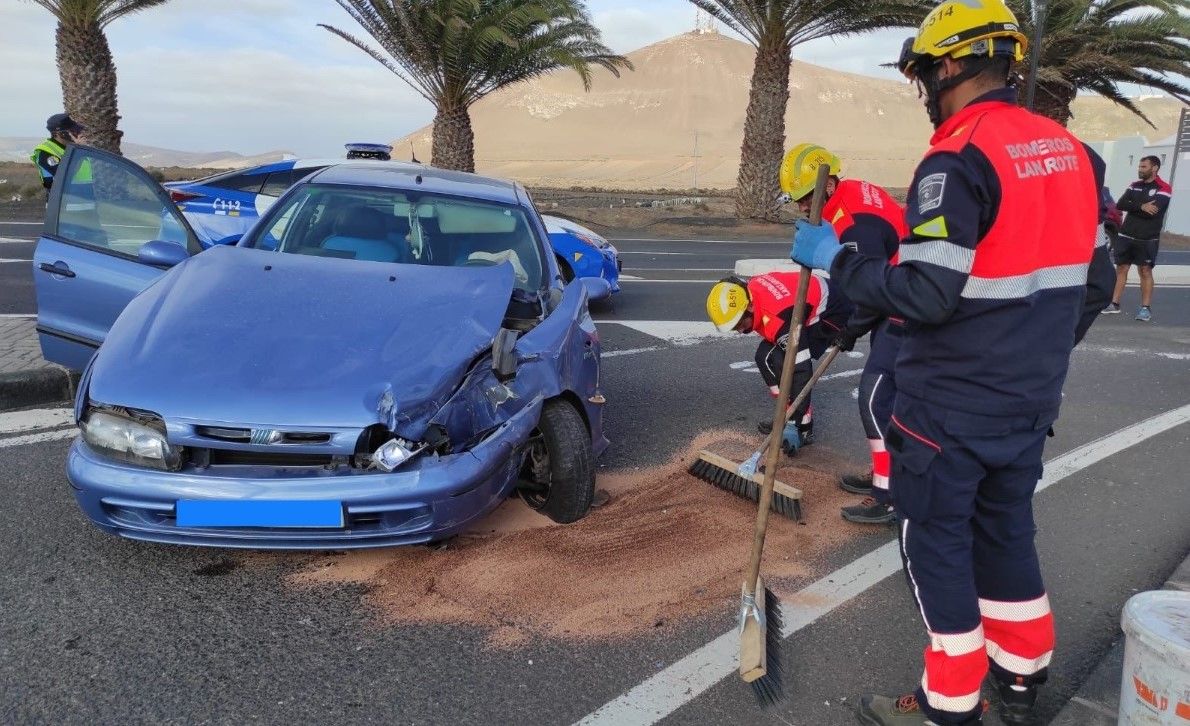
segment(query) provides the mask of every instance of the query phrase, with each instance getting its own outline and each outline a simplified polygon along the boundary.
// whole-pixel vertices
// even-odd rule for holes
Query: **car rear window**
[[[250,174],[236,173],[206,181],[205,185],[229,190],[255,194],[259,193],[265,180],[265,175],[260,173]]]
[[[518,207],[472,199],[429,194],[415,194],[400,190],[360,188],[338,185],[307,184],[272,210],[245,244],[252,247],[289,253],[380,262],[446,266],[479,266],[509,264],[513,269],[517,287],[530,292],[540,289],[545,275],[541,244],[524,211]]]

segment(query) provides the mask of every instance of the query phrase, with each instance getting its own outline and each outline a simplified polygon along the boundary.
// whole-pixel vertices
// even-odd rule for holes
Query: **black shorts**
[[[1117,265],[1134,265],[1153,268],[1156,264],[1159,246],[1159,240],[1138,240],[1119,234],[1113,246],[1114,257]]]

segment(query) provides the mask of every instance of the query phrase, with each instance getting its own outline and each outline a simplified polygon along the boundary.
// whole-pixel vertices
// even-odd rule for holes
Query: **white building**
[[[1165,221],[1165,230],[1172,233],[1190,235],[1190,153],[1184,153],[1176,165],[1174,160],[1176,135],[1171,136],[1150,144],[1141,136],[1130,136],[1113,141],[1089,143],[1103,157],[1107,165],[1106,183],[1114,198],[1118,199],[1130,184],[1137,179],[1136,169],[1140,159],[1146,156],[1154,156],[1161,160],[1161,175],[1173,188],[1172,200]]]

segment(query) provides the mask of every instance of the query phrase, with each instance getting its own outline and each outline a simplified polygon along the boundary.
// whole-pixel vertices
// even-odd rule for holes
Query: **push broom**
[[[818,381],[841,352],[837,347],[831,346],[807,383],[792,402],[782,409],[778,406],[778,416],[773,428],[756,451],[741,464],[704,449],[688,470],[692,475],[728,492],[752,501],[758,501],[765,477],[759,466],[763,452],[773,448],[774,442],[779,451],[781,432],[797,408],[807,398]],[[777,513],[799,522],[802,518],[801,489],[774,479],[769,507]],[[797,324],[786,351],[797,351],[804,320],[803,311],[811,273],[808,268],[802,266],[799,278],[799,297],[795,297],[795,318]],[[825,184],[830,172],[820,171],[810,211],[810,222],[816,224],[821,221],[821,208],[825,201]],[[797,356],[792,353],[786,355],[781,385],[785,386],[784,369],[791,369],[789,387],[792,383],[792,369],[788,364]],[[787,386],[779,403],[788,399],[789,390]],[[776,467],[773,463],[764,469],[771,470]]]
[[[802,265],[795,300],[793,328],[782,369],[778,398],[774,411],[772,432],[769,439],[763,479],[759,492],[754,539],[745,579],[742,589],[739,666],[742,679],[751,684],[762,707],[772,706],[783,697],[781,664],[779,653],[782,626],[779,602],[760,577],[760,569],[777,467],[781,451],[780,433],[789,414],[788,406],[796,359],[805,318],[804,311],[812,271]],[[810,216],[811,224],[820,223],[830,165],[819,165]]]

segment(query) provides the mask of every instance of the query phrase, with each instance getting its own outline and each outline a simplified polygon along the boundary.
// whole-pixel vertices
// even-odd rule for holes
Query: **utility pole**
[[[1035,94],[1043,34],[1043,27],[1045,23],[1047,11],[1046,0],[1035,0],[1031,3],[1032,11],[1032,21],[1034,25],[1034,36],[1031,42],[1029,79],[1027,84],[1026,99],[1026,106],[1031,112],[1034,108]]]
[[[693,166],[694,177],[693,186],[694,190],[699,189],[698,180],[699,139],[699,134],[698,130],[695,130],[694,135],[694,143]]]

